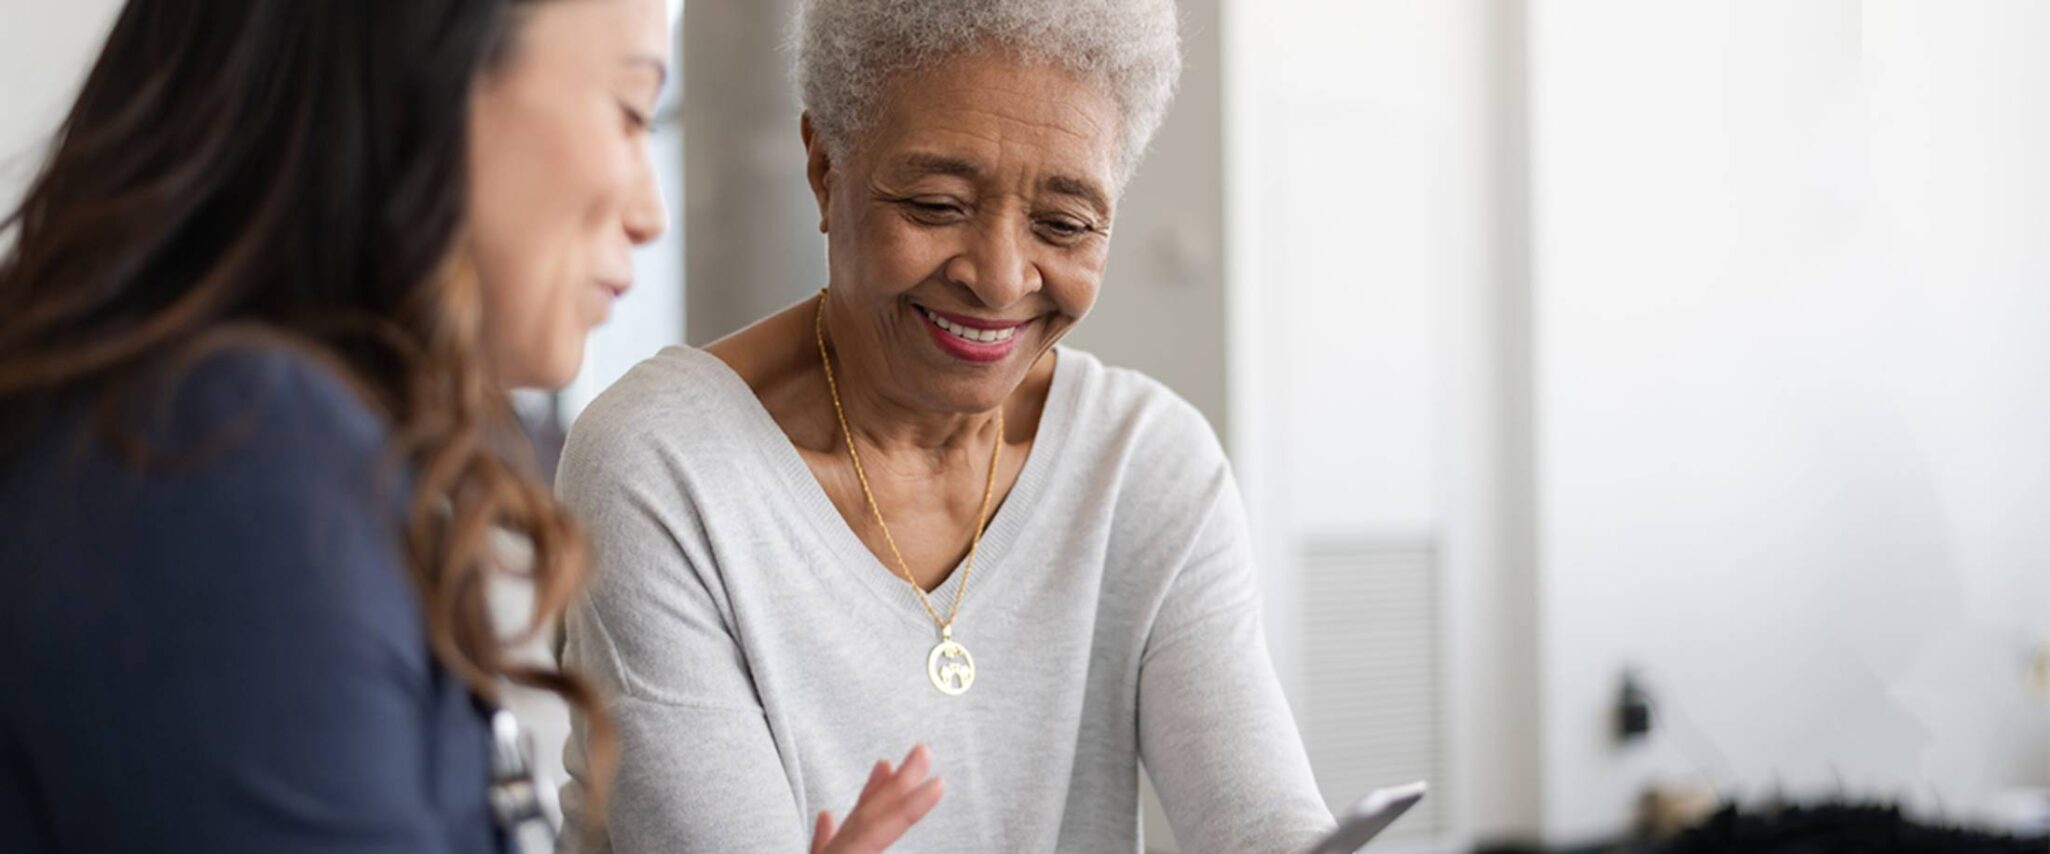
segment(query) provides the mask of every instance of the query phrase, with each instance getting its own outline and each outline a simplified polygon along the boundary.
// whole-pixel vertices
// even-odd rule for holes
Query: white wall
[[[1473,237],[1462,198],[1445,199],[1444,190],[1467,181],[1481,149],[1465,122],[1475,99],[1445,97],[1480,45],[1465,43],[1476,16],[1468,7],[1453,13],[1416,3],[1283,1],[1245,22],[1257,31],[1244,70],[1258,78],[1252,105],[1256,151],[1241,167],[1257,171],[1259,220],[1244,238],[1259,245],[1261,264],[1245,287],[1261,305],[1273,358],[1258,394],[1280,407],[1273,417],[1288,427],[1282,465],[1293,494],[1291,529],[1300,534],[1371,529],[1408,533],[1431,530],[1436,520],[1433,421],[1436,280],[1459,264],[1455,242]]]
[[[1544,831],[1556,842],[1620,831],[1641,783],[1704,776],[1751,796],[1849,791],[1963,812],[1986,803],[1997,787],[2050,779],[2045,699],[2026,686],[2030,649],[2050,631],[2050,453],[2050,341],[2040,332],[2050,313],[2050,68],[2050,6],[2029,2],[1653,3],[1539,2],[1532,15],[1538,475]],[[1664,732],[1650,745],[1620,749],[1607,738],[1618,674],[1639,666],[1667,709]]]
[[[42,0],[0,0],[0,97],[0,205],[10,212],[44,156],[56,130],[122,5],[118,0],[68,0],[59,3]]]
[[[685,121],[695,131],[686,141],[685,167],[691,178],[684,192],[680,224],[692,249],[687,258],[688,279],[697,284],[688,294],[688,342],[701,347],[813,293],[826,284],[825,240],[817,230],[818,212],[805,175],[805,155],[799,131],[800,104],[790,72],[791,54],[782,47],[798,3],[793,0],[695,0],[687,7],[681,63]]]
[[[1520,2],[1264,0],[1235,17],[1240,55],[1234,64],[1239,128],[1231,169],[1244,192],[1234,203],[1234,321],[1247,330],[1234,338],[1245,379],[1232,389],[1247,426],[1232,449],[1242,466],[1255,460],[1248,493],[1261,527],[1277,659],[1294,694],[1302,696],[1297,588],[1306,546],[1321,538],[1428,543],[1436,555],[1440,602],[1444,763],[1431,795],[1450,820],[1442,844],[1532,837],[1538,828],[1533,632],[1527,552],[1518,536],[1529,503],[1512,499],[1527,487],[1528,430],[1519,413],[1521,296],[1528,286],[1521,250],[1521,12]],[[1372,777],[1375,769],[1321,768],[1325,780]],[[1330,792],[1341,802],[1364,793]]]

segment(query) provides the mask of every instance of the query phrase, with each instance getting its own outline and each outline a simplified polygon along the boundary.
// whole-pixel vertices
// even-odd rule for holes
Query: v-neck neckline
[[[765,460],[779,473],[784,486],[840,565],[882,599],[888,610],[938,637],[940,629],[912,589],[912,583],[868,549],[838,509],[793,442],[741,376],[718,357],[700,349],[685,348],[715,366],[719,380],[752,405],[743,407],[762,441],[756,443]],[[1019,475],[989,521],[977,552],[970,593],[955,616],[964,632],[973,633],[974,622],[969,619],[996,589],[995,583],[1003,578],[1018,536],[1037,505],[1049,472],[1068,436],[1078,366],[1071,364],[1077,355],[1057,345],[1053,374],[1031,446]],[[925,595],[943,616],[951,610],[964,575],[958,562],[939,586]]]

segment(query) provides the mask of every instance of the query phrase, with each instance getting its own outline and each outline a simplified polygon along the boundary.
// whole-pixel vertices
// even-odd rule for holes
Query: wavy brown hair
[[[400,540],[435,658],[481,698],[498,700],[501,679],[558,693],[589,717],[594,815],[600,816],[615,742],[593,692],[573,676],[516,661],[507,649],[544,631],[577,591],[587,570],[585,538],[537,478],[506,398],[480,360],[478,289],[462,260],[470,97],[480,76],[515,58],[522,8],[545,0],[131,0],[122,12],[22,204],[0,226],[14,244],[0,260],[0,444],[77,394],[97,395],[101,433],[122,432],[122,399],[145,387],[163,387],[206,354],[256,341],[312,355],[349,383],[391,425],[393,453],[412,483]],[[505,639],[490,620],[485,591],[492,575],[516,570],[498,546],[502,531],[525,536],[536,602],[524,638]]]

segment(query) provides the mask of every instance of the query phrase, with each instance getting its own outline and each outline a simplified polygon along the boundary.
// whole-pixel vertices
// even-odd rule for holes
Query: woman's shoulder
[[[704,349],[676,344],[663,349],[636,364],[597,396],[579,417],[578,426],[593,418],[603,421],[626,418],[631,419],[699,410],[727,401],[732,395],[731,384],[737,380],[723,362]]]
[[[1108,365],[1092,354],[1062,346],[1058,371],[1070,372],[1063,382],[1057,382],[1054,394],[1066,394],[1069,417],[1080,439],[1091,440],[1114,452],[1128,456],[1128,463],[1143,464],[1157,463],[1201,466],[1224,461],[1224,451],[1210,422],[1199,409],[1160,380],[1136,369]]]
[[[190,354],[175,354],[71,392],[52,404],[17,459],[43,460],[66,467],[98,461],[126,464],[144,473],[201,474],[262,459],[316,460],[341,457],[354,463],[383,451],[391,436],[389,424],[336,363],[296,345],[269,342],[232,344]],[[282,477],[304,468],[303,464],[271,473]]]
[[[168,411],[153,414],[145,411],[141,422],[152,434],[165,429],[177,434],[170,438],[219,442],[224,454],[282,452],[296,456],[360,458],[382,452],[391,440],[391,424],[339,363],[302,347],[283,345],[252,345],[226,348],[197,360],[189,372],[168,381],[161,398],[170,402]]]
[[[76,392],[53,409],[0,473],[0,506],[6,526],[29,538],[49,540],[64,531],[82,537],[141,535],[173,517],[192,531],[192,542],[232,536],[258,525],[277,533],[324,530],[336,513],[383,520],[396,519],[395,490],[402,474],[390,452],[391,431],[385,418],[328,361],[293,346],[264,344],[223,347],[190,357],[172,357]]]
[[[418,629],[393,620],[410,606],[410,592],[396,571],[403,471],[391,453],[388,423],[337,368],[318,356],[286,346],[227,347],[187,361],[171,359],[155,374],[131,376],[79,397],[46,422],[40,440],[0,480],[0,565],[65,567],[71,570],[12,580],[29,587],[26,602],[97,602],[110,595],[169,601],[203,590],[225,597],[293,606],[355,626],[383,625],[386,637],[412,637]],[[235,611],[207,600],[167,612],[177,619],[220,612],[225,631],[250,629]],[[73,578],[102,578],[105,591],[67,588]],[[278,630],[310,633],[320,628],[302,619]]]
[[[760,428],[760,404],[746,384],[719,358],[703,350],[686,346],[670,346],[639,363],[594,399],[576,419],[568,434],[559,478],[631,476],[654,465],[670,466],[713,463],[730,459],[750,446],[750,437]]]

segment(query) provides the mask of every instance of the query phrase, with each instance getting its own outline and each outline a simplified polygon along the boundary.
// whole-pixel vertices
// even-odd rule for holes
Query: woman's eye
[[[965,218],[965,209],[957,203],[942,201],[913,199],[903,202],[912,214],[919,220],[931,223],[949,223]]]
[[[1062,241],[1071,241],[1079,239],[1091,233],[1092,229],[1086,224],[1075,220],[1063,218],[1049,218],[1040,221],[1040,227],[1043,233],[1054,239]]]

